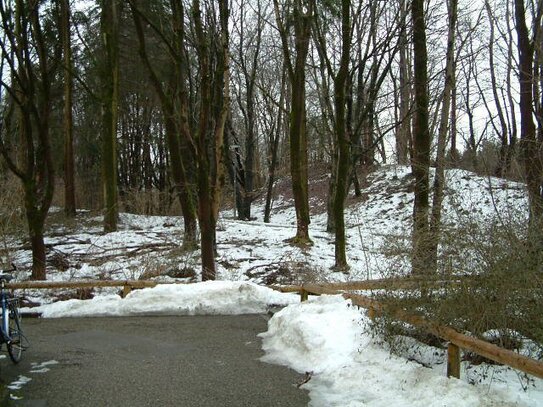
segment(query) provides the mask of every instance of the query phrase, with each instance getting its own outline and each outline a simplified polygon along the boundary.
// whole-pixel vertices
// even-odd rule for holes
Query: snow
[[[385,255],[391,237],[408,240],[411,226],[413,195],[406,185],[411,176],[408,167],[385,167],[371,174],[363,193],[366,199],[353,202],[346,214],[350,275],[330,271],[334,263],[333,235],[326,233],[326,214],[312,215],[310,229],[313,246],[304,249],[291,246],[285,240],[295,235],[295,213],[290,200],[284,197],[275,198],[271,224],[263,223],[263,206],[255,205],[253,214],[258,220],[244,222],[232,219],[231,212],[222,212],[217,232],[218,252],[218,281],[201,283],[199,252],[183,252],[179,250],[182,239],[182,220],[178,217],[148,216],[121,214],[119,232],[101,234],[101,218],[90,218],[88,213],[81,213],[85,226],[58,229],[45,240],[67,264],[62,268],[49,267],[48,276],[49,281],[69,281],[85,279],[119,280],[149,278],[161,283],[156,287],[133,291],[125,299],[121,299],[116,288],[95,289],[91,300],[56,300],[74,296],[73,290],[25,291],[25,298],[39,305],[23,311],[39,312],[45,317],[226,314],[263,313],[285,306],[269,320],[268,330],[262,334],[265,361],[288,366],[311,377],[301,388],[308,389],[313,406],[543,406],[543,380],[526,377],[509,368],[485,365],[473,366],[463,363],[461,380],[447,379],[445,374],[446,356],[443,351],[405,340],[409,345],[404,353],[394,354],[369,329],[370,323],[362,312],[339,296],[323,296],[300,304],[298,295],[277,293],[261,284],[342,281],[385,277],[391,268],[400,274],[409,272],[409,264],[397,264]],[[451,224],[459,223],[468,215],[482,222],[494,219],[497,212],[507,217],[526,212],[527,200],[525,186],[491,177],[482,178],[466,171],[452,170],[447,172],[447,194],[444,203],[444,218]],[[21,268],[16,275],[18,280],[28,279],[31,258],[29,250],[13,250],[9,258]],[[170,271],[193,270],[193,277],[173,278]],[[48,363],[33,368],[45,372]]]
[[[59,362],[55,360],[50,360],[43,362],[39,363],[33,362],[31,364],[31,368],[30,373],[45,373],[49,371],[50,371],[49,365],[50,366],[51,366],[59,364]]]
[[[143,315],[211,315],[215,314],[228,315],[234,315],[252,313],[266,313],[270,307],[285,306],[300,300],[295,294],[283,294],[268,288],[247,282],[209,281],[189,285],[185,284],[167,284],[145,289],[133,291],[124,299],[115,294],[101,296],[97,296],[90,300],[83,300],[73,299],[40,306],[29,311],[42,313],[42,316],[47,318],[68,317],[126,316]]]
[[[31,378],[21,375],[20,375],[17,380],[16,380],[8,385],[7,388],[11,390],[18,390],[31,381]]]
[[[263,339],[264,361],[289,366],[301,373],[310,372],[311,378],[303,387],[310,391],[311,406],[422,406],[534,406],[543,404],[542,382],[538,380],[538,389],[530,388],[525,392],[512,389],[511,382],[502,383],[497,381],[481,386],[473,386],[461,380],[446,378],[439,364],[429,368],[390,353],[374,340],[369,329],[370,321],[358,310],[340,296],[323,296],[300,304],[292,305],[275,314],[269,322],[268,331],[260,335]],[[505,368],[495,368],[499,371]]]

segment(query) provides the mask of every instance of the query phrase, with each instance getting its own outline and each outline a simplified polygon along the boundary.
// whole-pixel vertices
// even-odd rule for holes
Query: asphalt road
[[[22,398],[8,405],[38,407],[91,406],[307,406],[309,400],[306,392],[295,387],[300,375],[286,368],[261,362],[261,340],[255,335],[266,330],[267,319],[260,315],[238,316],[150,317],[110,318],[23,319],[25,332],[32,346],[24,353],[20,364],[14,366],[8,358],[0,360],[0,378],[4,384],[12,384],[21,376],[32,379],[19,389],[9,390],[12,396]]]

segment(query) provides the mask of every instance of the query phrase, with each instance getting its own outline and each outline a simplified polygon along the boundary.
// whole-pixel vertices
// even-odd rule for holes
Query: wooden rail
[[[10,283],[5,284],[7,289],[43,289],[76,288],[112,287],[123,287],[122,296],[124,297],[134,289],[150,287],[154,287],[159,284],[153,281],[143,280],[82,280],[78,281],[51,282],[47,281],[30,281]]]
[[[351,291],[376,290],[383,289],[395,290],[406,289],[419,289],[423,283],[425,287],[432,288],[439,288],[454,285],[459,285],[467,280],[471,281],[475,278],[468,276],[461,277],[441,278],[421,278],[415,277],[393,278],[387,278],[370,280],[346,282],[329,283],[319,284],[307,284],[303,287],[314,285],[322,290]],[[270,286],[273,288],[282,292],[301,292],[302,286],[296,285],[290,285],[288,286]]]
[[[434,335],[449,342],[448,351],[447,376],[460,378],[460,349],[468,350],[498,363],[506,365],[537,377],[543,378],[543,363],[512,351],[461,333],[451,328],[434,323],[420,316],[414,315],[400,309],[392,309],[373,299],[359,294],[345,293],[338,289],[341,284],[307,284],[299,287],[302,302],[307,299],[308,294],[342,294],[344,298],[352,300],[352,304],[368,309],[368,314],[372,318],[378,315],[389,315],[399,320],[421,328]],[[357,283],[349,283],[348,286],[357,286]],[[362,282],[361,287],[367,282]]]

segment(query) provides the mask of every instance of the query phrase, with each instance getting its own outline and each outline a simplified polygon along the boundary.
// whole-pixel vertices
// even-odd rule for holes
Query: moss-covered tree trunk
[[[290,166],[293,192],[297,223],[297,232],[294,241],[301,244],[309,242],[309,229],[310,219],[308,199],[308,189],[307,162],[306,115],[305,108],[305,73],[297,70],[292,85],[292,100],[290,116],[290,128],[289,132],[290,142],[290,158],[291,162]]]
[[[297,223],[297,232],[292,242],[298,244],[306,244],[311,243],[309,232],[310,219],[308,191],[308,168],[305,87],[306,76],[305,71],[311,33],[311,26],[314,16],[315,5],[313,0],[305,2],[301,0],[294,0],[291,19],[294,26],[294,44],[295,52],[293,64],[288,37],[288,30],[281,16],[278,1],[274,0],[275,13],[281,39],[284,58],[291,85],[291,97],[289,127],[291,176]]]
[[[339,70],[334,80],[334,97],[336,118],[334,127],[336,140],[336,145],[337,165],[334,204],[335,242],[335,269],[340,270],[344,270],[348,269],[346,253],[346,245],[344,211],[345,200],[347,192],[347,188],[351,155],[350,153],[349,142],[350,137],[347,131],[346,116],[346,92],[350,54],[351,43],[350,10],[350,0],[342,0],[342,43],[340,65]]]
[[[45,217],[36,206],[35,200],[30,197],[35,196],[35,185],[25,185],[25,198],[26,216],[28,225],[32,254],[32,271],[31,278],[34,280],[46,280],[46,248],[44,242],[44,225]]]
[[[2,90],[6,90],[9,95],[5,100],[9,107],[0,125],[0,151],[9,169],[20,179],[24,193],[24,206],[32,252],[32,279],[41,280],[46,279],[46,249],[44,243],[44,224],[52,200],[54,188],[54,170],[50,144],[49,123],[51,111],[51,82],[52,74],[48,66],[49,51],[41,25],[39,4],[36,0],[28,2],[17,1],[12,9],[6,9],[4,3],[0,4],[1,25],[6,39],[3,47],[8,47],[9,52],[2,52],[2,65],[9,67],[10,82],[2,82]],[[6,143],[4,138],[13,129],[17,130],[18,148],[18,157],[13,153]],[[15,121],[17,126],[10,125]]]
[[[181,149],[178,131],[174,121],[171,116],[165,118],[165,129],[166,139],[170,156],[170,165],[171,175],[175,185],[175,190],[180,203],[184,222],[184,231],[183,248],[188,250],[192,249],[196,246],[197,238],[196,234],[197,230],[196,211],[189,185],[181,154]]]
[[[225,179],[224,162],[224,131],[229,109],[229,65],[228,42],[228,18],[229,12],[227,0],[220,0],[218,4],[219,14],[220,30],[216,31],[208,25],[204,27],[199,0],[193,0],[192,7],[192,15],[194,24],[196,44],[200,73],[200,107],[196,140],[197,154],[198,214],[201,236],[202,280],[214,280],[216,276],[215,251],[216,245],[216,227],[222,188]],[[212,51],[210,44],[211,37],[220,44]],[[210,58],[210,52],[215,52],[216,63],[212,66]],[[214,13],[215,9],[209,8],[205,12]],[[213,89],[213,82],[217,88]]]

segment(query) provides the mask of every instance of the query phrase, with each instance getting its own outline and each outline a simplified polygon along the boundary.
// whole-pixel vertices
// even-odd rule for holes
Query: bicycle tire
[[[22,357],[23,345],[23,337],[21,327],[21,323],[19,313],[17,307],[14,305],[9,305],[9,336],[11,337],[11,341],[6,344],[9,356],[13,363],[18,364]]]

